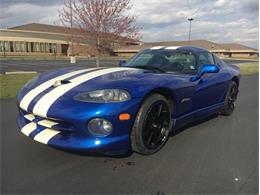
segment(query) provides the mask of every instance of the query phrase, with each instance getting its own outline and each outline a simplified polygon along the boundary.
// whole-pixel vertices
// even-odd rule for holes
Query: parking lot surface
[[[179,131],[169,139],[165,147],[159,152],[151,156],[142,156],[134,153],[127,156],[118,158],[89,156],[85,154],[75,154],[59,150],[34,142],[23,135],[17,127],[16,122],[17,111],[14,99],[1,101],[1,138],[2,176],[1,181],[3,193],[30,193],[37,194],[50,193],[55,194],[80,193],[84,194],[93,193],[136,193],[159,194],[169,193],[184,194],[232,194],[236,193],[247,194],[258,194],[258,99],[258,75],[242,77],[239,97],[236,110],[231,117],[216,116],[202,122],[190,125]]]

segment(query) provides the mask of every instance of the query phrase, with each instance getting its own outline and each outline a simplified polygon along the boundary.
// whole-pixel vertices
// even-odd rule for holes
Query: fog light
[[[110,134],[111,134],[111,133],[113,129],[111,122],[108,121],[108,120],[100,118],[95,118],[97,119],[92,119],[88,124],[88,129],[92,135],[97,136],[106,136]]]

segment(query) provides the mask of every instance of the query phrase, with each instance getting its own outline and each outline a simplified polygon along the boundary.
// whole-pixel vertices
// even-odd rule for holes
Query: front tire
[[[159,94],[153,94],[147,98],[142,105],[136,117],[134,125],[132,129],[131,136],[131,142],[132,150],[136,152],[141,154],[148,155],[152,154],[160,150],[166,143],[169,136],[169,133],[172,127],[171,117],[172,107],[168,100],[163,96]]]
[[[237,82],[231,81],[230,85],[229,86],[227,94],[225,98],[225,104],[221,112],[222,115],[228,116],[232,114],[235,108],[235,103],[237,98],[238,92],[238,87],[236,83]]]

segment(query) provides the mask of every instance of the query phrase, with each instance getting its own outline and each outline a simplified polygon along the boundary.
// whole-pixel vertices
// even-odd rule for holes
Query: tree
[[[100,60],[101,50],[107,48],[111,47],[112,44],[116,42],[117,43],[123,42],[130,39],[133,40],[139,40],[139,29],[136,25],[136,17],[130,14],[129,12],[132,7],[129,0],[68,0],[64,3],[64,7],[60,11],[60,18],[63,25],[68,27],[68,29],[71,29],[71,36],[73,31],[72,27],[80,29],[81,35],[85,39],[89,40],[91,39],[95,41],[96,61],[97,68],[100,64]]]

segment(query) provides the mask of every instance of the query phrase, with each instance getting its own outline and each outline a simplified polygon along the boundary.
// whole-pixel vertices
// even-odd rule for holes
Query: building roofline
[[[57,33],[51,32],[37,31],[22,30],[14,29],[0,29],[0,31],[4,31],[17,32],[23,32],[32,33],[45,34],[60,35],[67,35],[69,34],[63,33]]]

